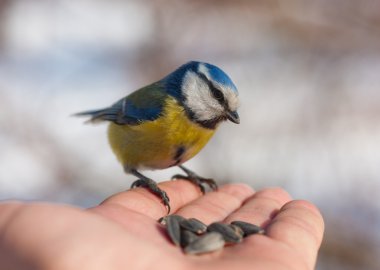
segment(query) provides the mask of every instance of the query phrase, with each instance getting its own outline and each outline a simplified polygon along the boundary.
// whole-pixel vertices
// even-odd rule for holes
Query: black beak
[[[228,120],[229,120],[234,123],[238,124],[240,123],[240,119],[238,113],[235,111],[228,111],[226,114]]]

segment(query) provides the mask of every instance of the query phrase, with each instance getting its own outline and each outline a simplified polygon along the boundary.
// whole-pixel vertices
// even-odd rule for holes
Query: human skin
[[[269,188],[255,192],[249,186],[242,184],[230,184],[220,187],[218,191],[202,195],[197,187],[187,181],[178,180],[161,183],[159,186],[168,193],[173,213],[189,218],[194,217],[208,224],[215,221],[230,222],[234,220],[240,220],[264,226],[266,230],[266,235],[253,235],[246,238],[239,244],[226,246],[223,250],[199,256],[186,255],[169,241],[156,219],[166,215],[166,209],[156,196],[141,187],[113,195],[99,205],[89,209],[82,209],[72,206],[40,203],[4,202],[0,204],[0,261],[1,269],[13,270],[36,269],[40,270],[97,269],[102,270],[131,269],[196,270],[253,269],[314,269],[318,250],[322,240],[324,225],[323,220],[317,208],[309,202],[298,200],[292,200],[288,193],[279,188]]]

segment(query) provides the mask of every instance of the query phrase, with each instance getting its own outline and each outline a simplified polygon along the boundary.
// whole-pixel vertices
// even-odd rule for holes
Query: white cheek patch
[[[223,114],[224,109],[211,95],[208,85],[195,73],[189,70],[184,77],[182,87],[182,92],[185,98],[185,103],[188,108],[192,111],[197,119],[201,121],[210,120],[215,118]]]

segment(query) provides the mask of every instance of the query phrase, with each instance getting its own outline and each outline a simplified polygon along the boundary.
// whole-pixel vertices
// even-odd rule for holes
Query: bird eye
[[[209,87],[210,91],[211,89],[212,94],[216,100],[218,100],[219,103],[225,103],[225,99],[223,94],[222,91],[216,88],[203,73],[200,73],[199,76]]]
[[[222,92],[218,89],[214,87],[211,87],[212,95],[213,93],[214,98],[221,102],[225,101],[224,100],[224,96]]]

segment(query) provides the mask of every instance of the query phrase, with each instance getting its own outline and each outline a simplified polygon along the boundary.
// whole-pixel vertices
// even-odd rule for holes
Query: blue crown
[[[237,93],[238,92],[236,87],[232,81],[226,73],[216,66],[207,63],[203,63],[208,69],[210,75],[212,80],[217,82],[221,84],[226,86],[232,90]]]

